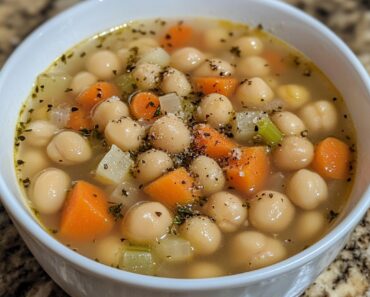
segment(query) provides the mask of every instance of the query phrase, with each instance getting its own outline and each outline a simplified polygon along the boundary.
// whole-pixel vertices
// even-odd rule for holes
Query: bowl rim
[[[141,275],[106,266],[73,251],[55,239],[42,228],[28,213],[18,200],[14,199],[2,175],[0,173],[0,198],[6,209],[10,214],[12,219],[51,251],[67,261],[79,270],[94,274],[97,277],[107,278],[113,281],[139,287],[172,291],[200,291],[204,290],[237,287],[267,279],[291,270],[308,262],[337,242],[355,227],[370,206],[370,187],[366,190],[351,212],[334,228],[320,240],[305,250],[295,255],[277,263],[254,271],[214,278],[196,279],[181,279]],[[305,23],[309,23],[313,28],[330,40],[350,62],[361,79],[362,83],[370,95],[370,82],[367,72],[354,54],[343,41],[324,25],[309,15],[290,5],[280,1],[272,0],[262,0],[271,6],[285,10],[287,13],[296,15]],[[75,5],[49,20],[32,32],[12,54],[5,64],[0,74],[0,86],[5,73],[9,72],[13,65],[17,63],[17,57],[23,49],[32,44],[34,37],[44,33],[59,24],[63,23],[64,19],[80,12],[86,8],[111,0],[90,0]]]

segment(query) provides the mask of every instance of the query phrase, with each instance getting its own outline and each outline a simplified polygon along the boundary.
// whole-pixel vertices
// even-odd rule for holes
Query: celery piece
[[[269,146],[274,146],[281,142],[283,135],[281,132],[270,119],[269,116],[258,121],[257,125],[258,127],[258,134],[262,137],[266,144],[271,145]]]
[[[114,82],[120,90],[122,94],[122,96],[126,98],[136,90],[136,83],[131,73],[126,73],[119,76],[114,79]]]
[[[169,262],[184,262],[190,260],[193,256],[193,250],[190,242],[177,236],[173,235],[167,235],[167,237],[156,242],[153,247],[153,252],[159,257],[163,260]]]
[[[151,253],[149,248],[140,246],[129,246],[125,248],[124,247],[123,251],[119,266],[120,268],[125,270],[131,272],[148,275],[153,275],[154,271],[155,265],[152,253]]]

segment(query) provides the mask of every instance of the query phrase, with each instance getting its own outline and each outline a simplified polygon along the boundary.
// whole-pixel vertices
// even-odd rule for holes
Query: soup
[[[355,143],[352,122],[341,96],[327,78],[303,55],[263,30],[262,25],[254,28],[225,21],[206,19],[169,20],[155,19],[126,24],[86,40],[65,53],[37,78],[35,85],[21,112],[15,142],[15,160],[17,174],[28,198],[28,202],[40,224],[58,240],[75,251],[99,262],[127,271],[150,275],[181,278],[213,277],[244,272],[271,265],[301,251],[321,238],[330,228],[345,204],[353,182]]]

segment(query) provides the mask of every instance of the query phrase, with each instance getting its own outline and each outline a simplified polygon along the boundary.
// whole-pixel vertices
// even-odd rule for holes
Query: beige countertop
[[[45,273],[30,253],[10,221],[0,202],[0,296],[21,296],[32,297],[67,296]],[[346,246],[336,259],[317,279],[303,295],[313,297],[370,297],[370,209],[363,220],[356,228]],[[286,0],[312,15],[327,25],[343,39],[352,49],[360,59],[370,74],[370,0]],[[54,15],[79,1],[77,0],[35,0],[31,1],[23,0],[0,0],[0,68],[11,53],[22,40],[37,26]]]

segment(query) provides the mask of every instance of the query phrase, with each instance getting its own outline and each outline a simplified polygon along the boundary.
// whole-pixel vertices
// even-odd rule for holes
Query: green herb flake
[[[121,212],[123,207],[123,204],[121,203],[117,204],[114,204],[110,206],[109,206],[108,210],[110,214],[114,217],[115,221],[119,221],[118,220],[123,218],[123,216]]]

